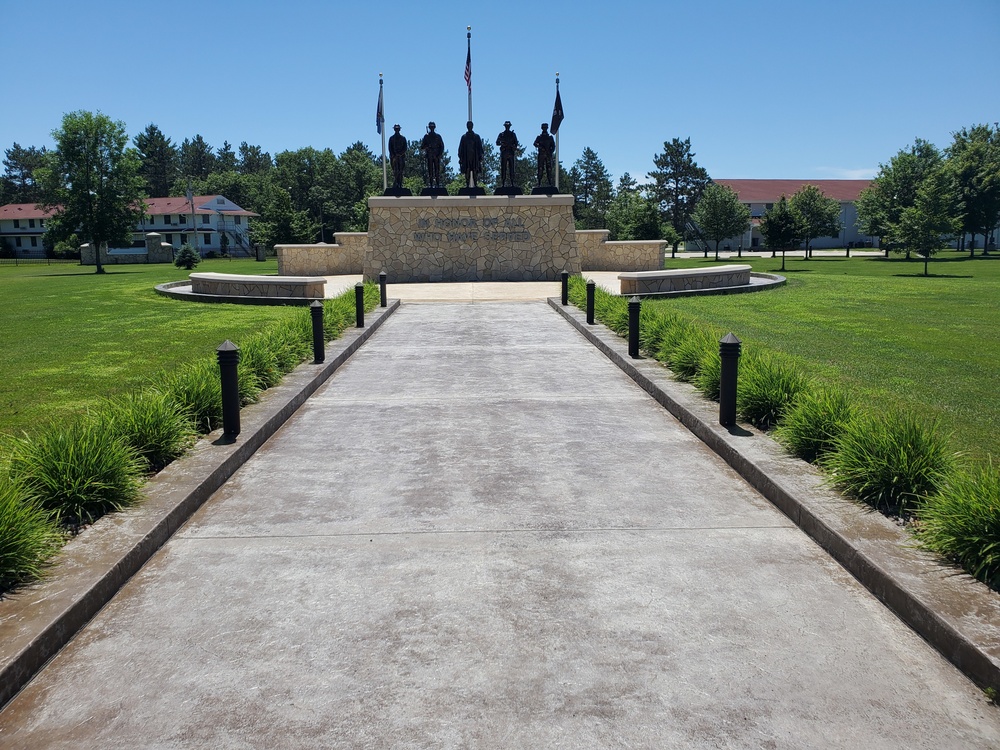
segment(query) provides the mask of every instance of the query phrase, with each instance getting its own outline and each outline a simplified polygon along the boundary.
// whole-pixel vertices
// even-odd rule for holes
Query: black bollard
[[[221,384],[223,429],[224,435],[234,437],[240,433],[240,402],[238,378],[238,364],[240,357],[240,350],[232,341],[227,340],[217,348],[217,356],[220,370]]]
[[[588,280],[586,286],[586,317],[588,325],[594,325],[595,321],[595,282],[592,280]]]
[[[386,287],[387,279],[387,273],[383,271],[379,273],[380,299],[380,305],[383,309],[387,307],[387,291]]]
[[[568,306],[568,285],[569,273],[565,270],[561,272],[561,302],[562,306]]]
[[[639,296],[632,296],[628,302],[629,336],[629,357],[634,358],[639,358],[640,339],[639,335],[640,325],[640,312],[641,302]]]
[[[357,282],[355,286],[356,318],[356,327],[360,328],[364,328],[364,284],[361,282]]]
[[[312,321],[313,346],[314,354],[314,363],[319,364],[325,362],[324,311],[324,305],[320,300],[314,300],[310,306],[310,310]]]
[[[737,386],[738,364],[741,353],[741,341],[730,331],[720,342],[721,373],[720,378],[720,415],[719,420],[721,425],[728,427],[736,424],[737,402]]]

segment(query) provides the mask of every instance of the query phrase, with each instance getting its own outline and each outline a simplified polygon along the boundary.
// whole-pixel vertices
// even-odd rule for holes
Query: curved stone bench
[[[191,273],[190,277],[192,293],[218,296],[323,299],[325,295],[326,278],[322,277],[241,275],[218,273]]]
[[[693,268],[650,271],[624,272],[618,275],[622,295],[644,295],[696,290],[746,286],[750,284],[751,265],[724,265],[710,268]]]

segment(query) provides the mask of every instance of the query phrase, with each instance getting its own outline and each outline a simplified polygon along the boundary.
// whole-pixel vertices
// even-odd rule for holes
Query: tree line
[[[0,203],[79,204],[63,221],[53,221],[45,239],[47,246],[70,235],[70,220],[90,226],[102,212],[113,213],[107,186],[114,181],[119,204],[145,197],[221,194],[261,216],[251,225],[251,237],[258,244],[332,242],[336,231],[366,231],[368,220],[367,198],[383,191],[382,159],[359,140],[340,152],[308,147],[271,154],[244,141],[236,148],[227,141],[215,149],[199,133],[177,144],[152,123],[128,142],[124,124],[99,113],[68,113],[54,134],[54,150],[16,144],[5,150],[0,185]],[[1000,132],[995,124],[961,129],[943,152],[921,138],[889,159],[857,202],[859,228],[889,250],[928,257],[954,238],[970,235],[970,254],[981,236],[984,253],[1000,219]],[[575,195],[574,215],[578,229],[608,229],[615,240],[663,239],[676,251],[683,240],[719,241],[741,235],[749,228],[749,213],[733,191],[714,183],[695,158],[690,139],[672,138],[654,158],[645,184],[625,173],[615,183],[595,150],[587,146],[568,170],[560,163],[560,191]],[[762,216],[760,227],[766,246],[773,249],[793,248],[804,242],[808,258],[812,239],[839,233],[839,204],[810,185],[778,202]],[[416,139],[408,141],[405,184],[416,194],[428,183],[426,164]],[[140,216],[125,210],[108,220],[122,235],[96,226],[83,233],[86,240],[97,231],[103,241],[124,239]],[[535,153],[522,146],[517,153],[517,178],[526,193],[534,186],[537,165]],[[499,174],[498,150],[486,140],[482,183],[491,193]],[[449,192],[456,193],[463,184],[446,151],[441,164]]]

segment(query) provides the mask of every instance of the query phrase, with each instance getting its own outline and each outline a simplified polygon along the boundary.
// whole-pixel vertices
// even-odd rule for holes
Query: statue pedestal
[[[480,186],[473,187],[468,187],[460,188],[457,195],[464,196],[485,196],[486,192],[484,188]]]
[[[537,186],[532,189],[531,195],[546,195],[550,196],[559,194],[559,190],[554,186]]]
[[[432,197],[447,196],[448,194],[446,188],[440,187],[424,187],[422,190],[420,195],[424,197]]]
[[[517,186],[511,186],[503,186],[497,187],[494,191],[494,195],[504,195],[506,196],[523,195],[523,189]]]
[[[368,200],[370,216],[363,270],[366,279],[374,279],[384,270],[390,283],[477,281],[557,281],[562,271],[578,273],[581,269],[572,210],[574,199],[573,195],[529,196],[478,195],[474,197],[458,196],[397,198],[391,197],[373,197]]]
[[[384,191],[383,195],[397,197],[412,196],[412,192],[409,188],[403,187],[395,188],[397,187],[389,187]]]

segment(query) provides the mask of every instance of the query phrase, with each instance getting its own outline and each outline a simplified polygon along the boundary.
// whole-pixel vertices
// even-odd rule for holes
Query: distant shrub
[[[11,589],[22,583],[40,578],[47,563],[60,547],[62,542],[62,535],[50,511],[43,508],[36,498],[7,476],[0,476],[0,593]]]
[[[10,473],[46,509],[54,512],[60,522],[69,525],[90,523],[108,512],[119,510],[138,501],[144,463],[136,451],[112,430],[108,430],[100,419],[85,416],[67,426],[55,425],[31,438],[10,439]]]
[[[819,464],[830,472],[832,483],[846,494],[883,511],[894,513],[905,513],[910,511],[941,486],[945,478],[954,469],[954,454],[950,451],[947,437],[941,434],[936,422],[924,423],[908,412],[891,412],[874,413],[861,412],[848,421],[834,441],[834,449],[821,457]]]
[[[147,472],[156,472],[186,452],[193,443],[196,435],[193,421],[181,403],[176,400],[172,394],[156,388],[149,388],[139,391],[135,391],[110,400],[100,413],[107,428],[119,436],[136,451],[143,461]]]
[[[220,255],[214,250],[210,250],[204,253],[204,259],[217,259]]]
[[[176,255],[174,263],[176,267],[191,270],[200,263],[201,258],[197,252],[188,244],[184,244]]]
[[[849,399],[841,392],[824,388],[799,392],[775,429],[774,436],[791,454],[810,462],[815,462],[819,457],[833,449],[834,443],[851,417],[852,409]]]
[[[950,474],[936,492],[926,499],[918,511],[919,522],[916,526],[917,537],[924,546],[961,565],[973,576],[993,587],[1000,589],[1000,471],[989,463]]]
[[[769,429],[779,421],[795,397],[808,386],[808,379],[795,365],[785,358],[769,352],[753,350],[743,353],[740,361],[737,394],[737,409],[743,418],[761,429]]]

